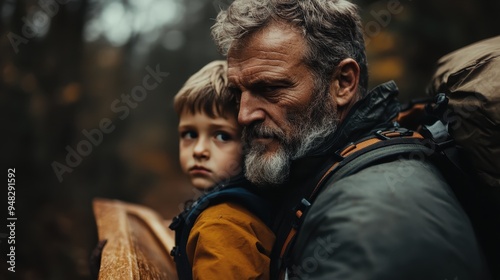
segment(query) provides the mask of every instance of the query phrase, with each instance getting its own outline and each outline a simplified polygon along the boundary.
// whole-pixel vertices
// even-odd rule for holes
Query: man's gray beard
[[[262,123],[252,126],[243,128],[243,141],[246,149],[245,164],[245,175],[247,179],[258,186],[277,186],[283,184],[289,177],[291,161],[303,157],[323,144],[325,138],[335,131],[338,123],[337,115],[334,105],[330,102],[326,102],[321,98],[317,98],[309,108],[305,114],[296,113],[288,117],[289,125],[296,128],[292,135],[285,137],[284,132],[264,127]],[[252,135],[256,133],[274,137],[279,143],[278,149],[271,155],[266,155],[266,146],[259,143],[251,145]]]
[[[272,156],[268,156],[264,155],[265,151],[265,146],[261,144],[252,146],[245,158],[245,177],[257,186],[263,186],[278,185],[282,183],[287,179],[290,167],[290,161],[289,154],[281,145],[279,148]]]

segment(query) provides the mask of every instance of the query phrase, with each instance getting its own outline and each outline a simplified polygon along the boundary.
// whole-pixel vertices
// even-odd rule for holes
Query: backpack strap
[[[327,182],[331,183],[358,172],[365,168],[378,163],[413,154],[427,157],[433,155],[438,149],[431,143],[427,143],[422,135],[416,132],[395,127],[397,128],[387,131],[377,131],[370,137],[363,139],[356,143],[351,143],[335,154],[337,159],[323,175],[307,197],[302,198],[300,202],[294,209],[295,218],[284,241],[277,241],[277,246],[281,246],[278,263],[272,266],[276,270],[276,265],[279,267],[278,274],[279,279],[284,279],[286,270],[291,260],[291,253],[295,238],[304,219],[306,213]]]
[[[259,218],[269,226],[270,222],[270,217],[269,213],[271,208],[270,203],[260,196],[249,186],[244,183],[240,184],[234,183],[230,185],[217,188],[210,192],[202,196],[197,200],[190,207],[174,218],[169,228],[175,231],[175,246],[170,253],[174,258],[176,264],[178,276],[180,280],[188,279],[192,279],[192,267],[188,259],[186,247],[191,230],[200,214],[206,209],[214,205],[229,201],[241,205]]]

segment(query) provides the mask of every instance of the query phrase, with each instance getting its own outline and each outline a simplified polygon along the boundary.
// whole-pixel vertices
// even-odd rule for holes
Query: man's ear
[[[337,106],[339,111],[348,108],[358,100],[358,86],[359,80],[360,70],[359,66],[355,60],[351,58],[348,58],[341,61],[337,67],[337,69],[334,73],[334,76],[332,80],[332,84],[330,88],[333,99]]]

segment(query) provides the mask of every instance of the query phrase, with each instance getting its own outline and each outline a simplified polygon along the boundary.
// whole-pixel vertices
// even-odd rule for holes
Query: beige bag
[[[449,131],[451,135],[463,150],[474,171],[485,184],[495,187],[500,188],[500,36],[472,44],[446,55],[439,60],[429,88],[430,95],[434,95],[441,92],[446,93],[449,99],[448,111],[445,117],[449,124]]]

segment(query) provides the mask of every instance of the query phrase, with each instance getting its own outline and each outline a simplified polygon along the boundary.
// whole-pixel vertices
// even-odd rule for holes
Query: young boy
[[[226,61],[213,61],[189,78],[174,100],[174,107],[179,117],[180,153],[180,164],[184,173],[188,175],[193,186],[200,190],[206,191],[221,183],[231,183],[229,179],[242,172],[242,159],[241,128],[237,122],[238,109],[235,98],[227,90]],[[269,257],[275,237],[269,228],[254,214],[241,204],[235,201],[229,200],[208,207],[199,214],[189,234],[185,248],[193,279],[269,279]],[[185,274],[177,263],[179,279],[189,279],[189,273]]]

